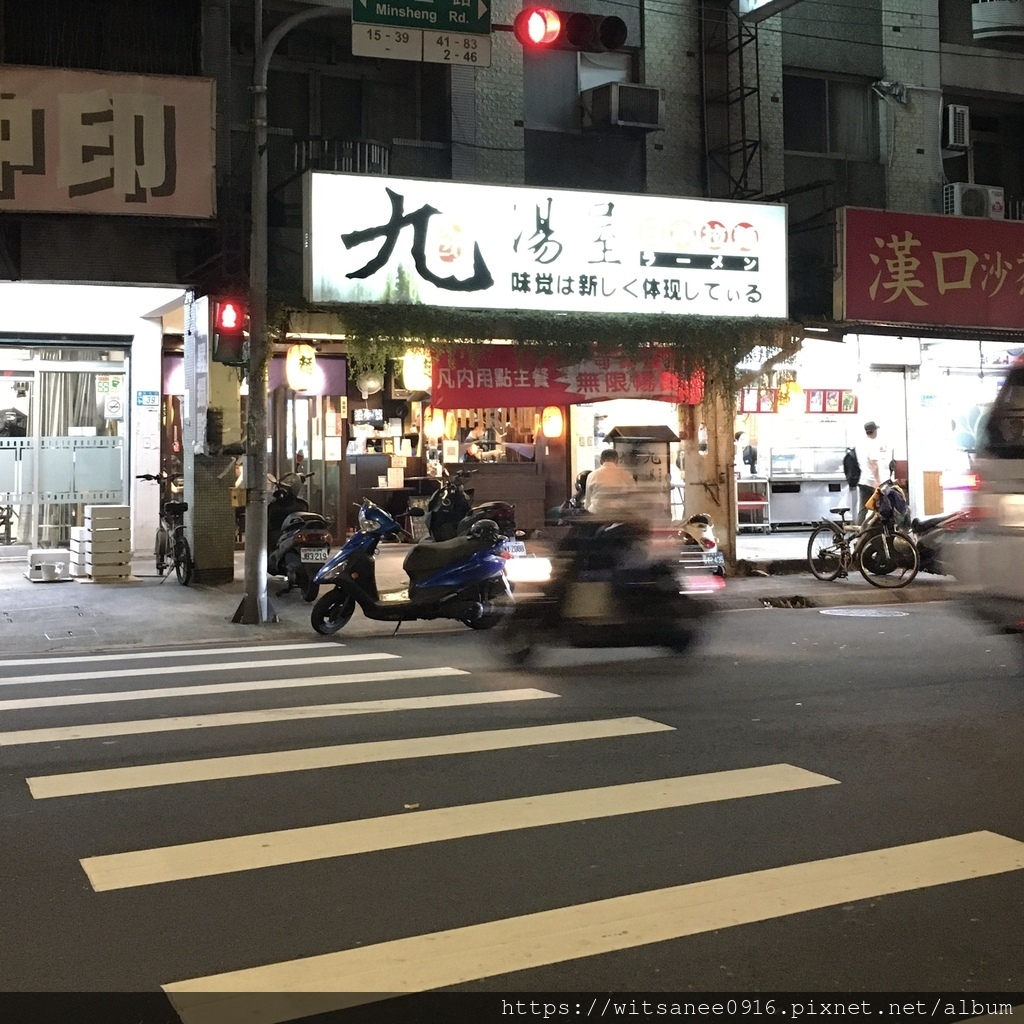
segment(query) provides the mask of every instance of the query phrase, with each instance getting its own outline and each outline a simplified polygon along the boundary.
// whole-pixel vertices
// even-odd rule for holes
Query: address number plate
[[[475,67],[491,67],[491,35],[461,34],[423,30],[423,61],[431,63],[454,64]]]

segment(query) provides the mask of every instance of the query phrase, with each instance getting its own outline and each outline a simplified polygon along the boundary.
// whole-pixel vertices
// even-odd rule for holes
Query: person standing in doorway
[[[877,424],[873,421],[869,421],[864,424],[866,440],[861,447],[862,457],[860,461],[862,473],[858,487],[860,502],[858,521],[863,523],[866,513],[866,503],[879,485],[888,478],[890,470],[891,453],[888,446],[879,437]]]

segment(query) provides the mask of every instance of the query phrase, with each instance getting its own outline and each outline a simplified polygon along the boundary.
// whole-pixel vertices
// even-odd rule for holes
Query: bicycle
[[[165,473],[136,475],[139,479],[159,482],[161,486],[160,516],[154,547],[157,574],[162,577],[161,584],[168,578],[165,573],[169,567],[173,567],[179,583],[183,586],[189,586],[195,566],[189,543],[185,535],[183,516],[189,507],[187,502],[176,500],[169,496],[165,498],[164,493],[172,483],[182,478],[171,478]]]
[[[874,511],[870,511],[863,524],[855,524],[846,520],[846,513],[852,511],[847,507],[829,509],[831,513],[841,516],[839,521],[824,519],[813,529],[808,541],[808,564],[811,572],[818,580],[829,581],[848,576],[850,568],[855,565],[867,582],[876,587],[894,589],[908,585],[916,576],[920,566],[920,555],[912,537],[885,521]]]

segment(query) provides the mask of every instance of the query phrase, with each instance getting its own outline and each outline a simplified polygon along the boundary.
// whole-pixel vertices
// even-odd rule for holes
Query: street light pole
[[[267,335],[268,244],[267,239],[268,168],[267,147],[267,82],[272,55],[285,35],[298,25],[315,18],[349,12],[329,7],[313,8],[299,12],[285,19],[263,41],[262,0],[255,0],[255,52],[252,91],[253,132],[249,293],[249,335],[248,402],[246,428],[246,502],[244,572],[245,594],[233,618],[236,623],[261,625],[276,620],[269,603],[267,589],[267,507],[266,503],[268,370],[270,352]]]

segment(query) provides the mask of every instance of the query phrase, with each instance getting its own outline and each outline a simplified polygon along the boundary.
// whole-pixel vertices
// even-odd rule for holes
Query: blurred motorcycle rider
[[[613,449],[606,449],[600,455],[600,466],[589,474],[587,479],[584,499],[584,508],[594,516],[605,519],[616,518],[629,512],[629,497],[636,494],[638,489],[632,474],[618,465],[618,453]]]

